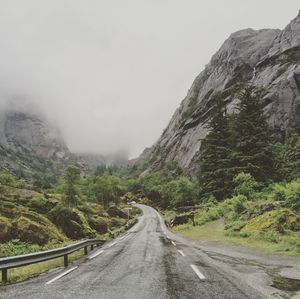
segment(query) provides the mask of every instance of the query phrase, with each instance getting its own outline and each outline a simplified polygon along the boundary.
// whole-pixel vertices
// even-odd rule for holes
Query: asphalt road
[[[61,299],[68,298],[126,299],[185,298],[233,298],[237,299],[250,298],[263,298],[243,281],[233,276],[224,269],[216,267],[208,260],[200,249],[187,241],[183,242],[181,238],[168,231],[160,215],[152,208],[142,205],[137,205],[142,209],[144,214],[140,219],[137,225],[130,229],[127,234],[107,243],[103,247],[91,252],[89,258],[67,268],[72,272],[60,277],[66,270],[60,269],[25,282],[0,288],[0,298],[10,299],[15,298],[21,299],[32,298],[42,299],[53,298]]]

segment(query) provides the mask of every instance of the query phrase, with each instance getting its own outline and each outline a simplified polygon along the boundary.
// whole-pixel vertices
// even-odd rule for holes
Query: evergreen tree
[[[215,106],[212,110],[212,115],[209,124],[210,131],[204,140],[202,141],[200,157],[200,166],[199,179],[201,191],[201,198],[207,198],[212,194],[218,201],[222,200],[231,193],[233,188],[232,183],[233,175],[230,166],[230,155],[231,151],[230,146],[230,142],[229,123],[224,103],[219,94],[216,98]]]
[[[240,94],[240,102],[238,105],[239,114],[235,117],[234,130],[234,135],[235,151],[232,157],[232,164],[235,168],[236,174],[242,172],[251,174],[257,181],[266,181],[272,178],[274,174],[274,156],[272,152],[272,141],[273,143],[272,133],[266,119],[261,101],[260,100],[261,92],[252,86],[247,86]]]
[[[79,182],[80,178],[80,169],[75,166],[72,165],[68,166],[65,172],[65,174],[63,178],[64,182],[64,191],[66,198],[66,202],[70,205],[75,205],[77,204],[79,200],[78,195],[78,189],[76,185]]]
[[[276,170],[276,174],[278,174],[278,180],[282,180],[289,181],[300,178],[300,135],[294,132],[289,132],[286,138],[284,143],[278,143],[274,145],[273,150],[275,152],[276,162],[275,166]]]

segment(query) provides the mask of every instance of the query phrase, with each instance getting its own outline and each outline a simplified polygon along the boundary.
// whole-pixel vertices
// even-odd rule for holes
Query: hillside
[[[234,112],[236,105],[239,101],[238,94],[241,84],[251,83],[255,86],[263,89],[262,101],[269,123],[276,131],[279,138],[284,136],[288,128],[298,128],[300,121],[300,13],[284,30],[266,29],[260,30],[246,29],[233,33],[224,43],[205,68],[194,81],[186,97],[174,114],[169,124],[157,142],[141,156],[137,163],[147,163],[151,166],[145,172],[160,170],[167,161],[175,161],[190,174],[195,174],[198,169],[198,156],[202,141],[208,133],[207,123],[216,99],[217,94],[221,94],[222,99],[226,104],[228,112]]]

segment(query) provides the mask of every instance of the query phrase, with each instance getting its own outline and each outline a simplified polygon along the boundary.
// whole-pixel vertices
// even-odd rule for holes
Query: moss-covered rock
[[[36,196],[32,198],[31,198],[26,205],[28,207],[33,210],[43,214],[46,214],[58,204],[58,202],[57,200],[49,199],[44,198],[46,197],[40,196]]]
[[[110,217],[109,226],[113,229],[118,228],[126,224],[126,220],[121,218],[113,217],[111,219]]]
[[[255,217],[249,220],[246,225],[242,228],[241,233],[263,233],[269,230],[273,230],[279,232],[284,232],[285,230],[298,231],[300,230],[300,217],[289,209],[281,209],[277,210],[274,210]]]
[[[95,237],[96,233],[90,226],[87,220],[82,212],[77,209],[68,207],[62,205],[58,205],[50,211],[50,215],[51,219],[69,238],[74,239],[78,239],[86,237]]]
[[[44,245],[50,241],[62,242],[66,241],[66,237],[58,230],[56,226],[51,223],[47,218],[43,216],[33,212],[29,212],[29,213],[19,217],[13,222],[12,227],[12,236],[14,239],[18,239],[24,242],[33,244]]]
[[[117,217],[121,218],[126,219],[128,218],[128,214],[122,210],[114,206],[110,207],[107,211],[108,215],[111,217]]]
[[[104,234],[108,232],[108,219],[106,219],[102,217],[96,216],[92,216],[94,217],[89,217],[88,220],[89,224],[93,229],[102,234]]]
[[[8,218],[5,217],[0,215],[0,240],[1,242],[6,241],[10,239],[11,239],[11,233],[12,225]]]

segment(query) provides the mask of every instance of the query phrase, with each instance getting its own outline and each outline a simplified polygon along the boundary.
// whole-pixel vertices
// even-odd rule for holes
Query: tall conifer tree
[[[232,175],[230,169],[230,138],[228,118],[226,114],[226,109],[220,95],[217,95],[214,108],[212,110],[212,115],[209,124],[210,131],[206,137],[202,142],[200,157],[200,165],[199,180],[202,191],[202,198],[207,198],[212,194],[218,201],[222,200],[231,193],[232,187]]]
[[[272,133],[267,121],[260,98],[261,98],[261,92],[252,86],[247,86],[240,94],[240,102],[238,105],[239,114],[236,116],[234,126],[234,134],[235,146],[234,153],[232,157],[232,164],[235,168],[236,173],[242,172],[249,173],[258,181],[266,181],[272,178],[274,171],[274,159],[271,146],[272,144]]]

